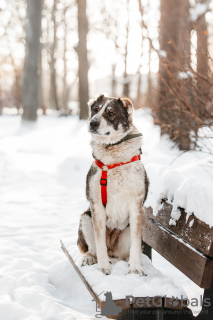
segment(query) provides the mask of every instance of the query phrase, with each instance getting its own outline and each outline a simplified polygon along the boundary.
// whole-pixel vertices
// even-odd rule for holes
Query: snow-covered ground
[[[92,161],[91,151],[89,144],[89,136],[86,130],[85,122],[80,122],[75,117],[59,118],[52,114],[47,117],[39,117],[37,124],[30,126],[22,126],[20,117],[3,115],[0,119],[0,235],[0,310],[1,320],[56,320],[95,319],[96,309],[91,297],[60,248],[60,239],[62,239],[71,252],[76,252],[76,244],[79,216],[88,206],[85,196],[85,177]],[[208,206],[212,205],[209,188],[213,183],[211,163],[205,154],[197,153],[191,153],[182,154],[165,139],[160,139],[160,132],[158,127],[154,127],[150,113],[140,111],[135,113],[135,120],[138,127],[144,134],[143,161],[151,179],[151,190],[147,204],[153,203],[156,208],[158,204],[159,192],[176,204],[180,201],[185,204],[190,214],[196,208],[203,205],[208,210]],[[163,274],[171,278],[177,286],[181,286],[190,298],[198,297],[203,291],[199,288],[158,254],[154,252],[153,257],[153,265]],[[189,188],[194,190],[196,197],[200,194],[201,204],[197,203],[193,207],[193,197]],[[211,225],[208,214],[205,216],[197,210],[196,215]],[[175,211],[173,220],[178,219]],[[177,176],[181,177],[174,183]],[[188,195],[190,200],[185,201]]]

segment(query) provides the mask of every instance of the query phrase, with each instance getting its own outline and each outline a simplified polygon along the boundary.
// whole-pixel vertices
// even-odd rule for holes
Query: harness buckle
[[[107,179],[105,179],[101,178],[100,181],[100,185],[103,186],[107,186]]]

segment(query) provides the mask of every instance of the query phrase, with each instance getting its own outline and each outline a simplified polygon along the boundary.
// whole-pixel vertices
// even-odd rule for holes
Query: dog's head
[[[129,99],[125,98],[121,99],[105,97],[104,95],[100,95],[96,100],[90,100],[88,104],[90,109],[90,117],[88,123],[88,129],[92,136],[92,138],[98,142],[107,143],[115,143],[121,139],[130,132],[132,125],[132,119],[133,107],[132,103]]]

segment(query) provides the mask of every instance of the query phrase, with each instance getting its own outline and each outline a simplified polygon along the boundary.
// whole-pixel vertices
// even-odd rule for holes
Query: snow
[[[193,78],[194,76],[192,72],[188,70],[189,71],[183,72],[183,71],[178,73],[179,78],[182,79]]]
[[[165,199],[173,205],[170,224],[175,224],[180,216],[179,207],[184,208],[188,215],[193,214],[199,219],[203,221],[211,227],[213,226],[213,217],[212,213],[213,199],[211,191],[213,187],[213,155],[205,152],[198,151],[182,152],[165,136],[160,138],[160,131],[159,127],[152,127],[152,119],[146,122],[152,129],[150,135],[144,137],[144,156],[142,160],[144,162],[150,181],[150,187],[148,197],[145,203],[146,207],[152,206],[154,216],[162,206],[161,199]],[[213,147],[210,143],[207,150],[213,152]],[[144,131],[142,125],[140,130]],[[203,143],[205,149],[205,140]]]
[[[165,58],[167,57],[167,52],[164,50],[159,50],[158,53],[159,55]]]
[[[186,294],[182,288],[175,284],[173,280],[160,272],[160,271],[153,267],[150,260],[146,255],[142,255],[142,260],[143,270],[147,276],[141,277],[135,274],[127,274],[128,270],[128,263],[123,261],[117,262],[111,266],[112,268],[111,275],[107,276],[97,270],[98,267],[97,264],[90,266],[81,267],[81,257],[78,261],[78,265],[81,271],[87,280],[92,286],[94,291],[98,294],[103,293],[101,292],[111,291],[114,299],[125,299],[127,295],[132,295],[134,297],[147,297],[166,296],[169,298],[175,297],[180,299],[187,298]],[[99,296],[101,300],[105,300],[104,294]]]
[[[189,225],[190,229],[192,227],[194,223],[194,219],[190,221]]]
[[[207,1],[206,3],[202,3],[198,2],[195,7],[196,8],[193,8],[191,13],[190,20],[194,22],[198,20],[199,17],[208,12],[209,8],[209,2]]]
[[[32,126],[21,126],[21,120],[19,116],[0,116],[0,216],[1,220],[0,229],[0,308],[1,320],[54,320],[95,319],[95,303],[60,248],[60,239],[62,239],[76,260],[81,259],[76,245],[77,233],[80,214],[87,208],[88,204],[85,198],[85,177],[92,161],[89,138],[84,121],[79,122],[77,117],[58,118],[54,114],[46,116],[39,116],[38,123]],[[179,219],[175,213],[179,206],[183,206],[189,214],[193,213],[202,220],[212,225],[213,223],[210,213],[212,202],[210,191],[212,187],[212,156],[198,152],[180,153],[167,138],[160,139],[159,127],[153,125],[153,120],[148,111],[136,111],[135,116],[136,124],[144,134],[143,161],[151,181],[150,192],[146,205],[152,205],[156,211],[161,197],[167,198],[175,206],[172,216],[174,220]],[[145,256],[142,257],[148,277],[139,279],[137,275],[124,276],[127,266],[123,261],[114,265],[111,277],[118,277],[128,284],[128,277],[135,283],[135,294],[144,287],[147,293],[155,287],[155,293],[175,294],[179,295],[184,291],[189,297],[199,297],[203,291],[154,251],[153,256],[153,267]],[[104,278],[111,279],[96,271],[99,279],[103,279],[103,283],[97,281],[93,284],[98,292],[100,285],[107,283]],[[84,272],[90,272],[89,267],[85,267]],[[195,313],[201,309],[197,308]]]

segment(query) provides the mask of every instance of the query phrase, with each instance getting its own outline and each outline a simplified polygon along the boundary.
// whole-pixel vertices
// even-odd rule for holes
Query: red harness
[[[129,161],[125,163],[121,163],[105,166],[101,161],[97,160],[95,160],[96,165],[100,168],[102,169],[102,173],[101,179],[100,180],[101,190],[102,202],[105,207],[107,203],[107,171],[105,170],[103,170],[103,167],[107,167],[109,169],[107,170],[123,165],[136,161],[141,160],[141,155],[136,155],[138,156],[135,156]]]

